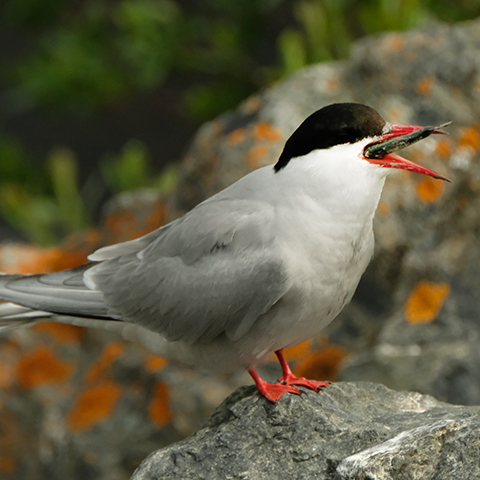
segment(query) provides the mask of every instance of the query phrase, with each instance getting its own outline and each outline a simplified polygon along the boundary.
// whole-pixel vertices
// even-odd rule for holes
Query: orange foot
[[[309,380],[303,377],[298,377],[293,374],[285,359],[283,355],[283,349],[281,349],[275,352],[282,368],[283,374],[277,381],[287,385],[301,386],[312,390],[318,393],[321,389],[331,384],[330,382],[311,380]]]
[[[283,374],[277,381],[287,386],[291,385],[304,387],[308,389],[312,390],[318,393],[321,389],[330,385],[330,382],[323,381],[309,380],[303,377],[298,377],[294,375],[291,371],[289,374]]]
[[[266,399],[273,403],[277,403],[281,396],[286,393],[290,393],[300,395],[301,393],[298,389],[290,385],[282,383],[269,383],[262,379],[257,373],[254,369],[247,370],[254,380],[258,390]]]

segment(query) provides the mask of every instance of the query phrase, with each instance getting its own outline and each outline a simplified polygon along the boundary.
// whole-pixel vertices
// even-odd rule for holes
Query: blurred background
[[[480,13],[480,0],[243,0],[210,0],[199,2],[188,0],[2,0],[0,8],[0,239],[22,239],[44,246],[56,244],[70,233],[86,229],[96,223],[103,203],[114,193],[144,187],[153,187],[167,191],[175,184],[175,161],[179,160],[200,124],[237,105],[255,91],[309,64],[347,57],[351,43],[362,36],[389,30],[404,30],[434,21],[455,22],[477,17]]]
[[[398,174],[388,180],[376,218],[376,255],[351,304],[321,337],[286,351],[298,374],[325,380],[373,380],[393,388],[415,390],[457,404],[479,404],[479,297],[480,167],[480,77],[478,20],[452,28],[435,22],[451,24],[480,17],[480,0],[102,0],[1,0],[0,5],[0,272],[28,274],[78,266],[95,247],[145,234],[252,169],[275,160],[286,136],[316,105],[353,98],[372,105],[393,122],[427,125],[453,120],[449,137],[419,143],[407,157],[430,166],[455,181],[446,187],[431,179]],[[228,377],[169,364],[135,342],[125,342],[112,332],[49,323],[14,331],[0,338],[0,479],[126,480],[149,453],[193,433],[235,388],[252,382],[246,373]],[[354,41],[381,32],[410,30],[424,26],[424,30],[367,39],[349,56]],[[279,375],[277,363],[263,370],[270,381]],[[330,62],[290,76],[307,65]],[[265,93],[258,93],[285,78]],[[345,69],[334,61],[345,60]]]

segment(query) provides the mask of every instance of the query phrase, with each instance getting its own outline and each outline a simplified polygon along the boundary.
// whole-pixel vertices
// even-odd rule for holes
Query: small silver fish
[[[438,133],[447,134],[438,130],[451,124],[453,122],[448,122],[438,126],[426,126],[414,132],[379,143],[373,143],[366,146],[362,154],[367,158],[374,159],[382,158],[388,154],[411,145],[429,136],[434,133]]]

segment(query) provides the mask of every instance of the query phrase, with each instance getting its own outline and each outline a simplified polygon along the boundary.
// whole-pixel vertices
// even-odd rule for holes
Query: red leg
[[[272,403],[276,403],[284,393],[290,393],[300,395],[301,393],[299,390],[292,386],[280,383],[269,383],[262,379],[254,369],[249,369],[248,372],[251,376],[255,383],[259,392]]]
[[[276,351],[275,353],[279,361],[282,368],[283,374],[277,381],[282,383],[286,385],[291,385],[300,386],[319,392],[323,388],[330,384],[330,382],[321,381],[309,380],[303,377],[296,377],[291,370],[283,355],[283,349]]]

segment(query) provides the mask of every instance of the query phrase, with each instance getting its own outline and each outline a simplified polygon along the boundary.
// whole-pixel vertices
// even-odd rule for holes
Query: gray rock
[[[134,473],[132,480],[205,479],[260,479],[379,480],[402,479],[442,480],[480,478],[480,421],[478,417],[480,407],[462,407],[449,405],[417,393],[392,391],[381,385],[368,383],[337,383],[317,394],[309,392],[301,396],[285,395],[277,405],[272,405],[249,387],[239,389],[218,407],[202,429],[190,438],[171,445],[150,455]]]
[[[474,478],[479,476],[478,453],[477,443],[479,438],[478,422],[474,422],[470,420],[454,420],[444,419],[439,421],[405,431],[385,442],[357,453],[342,460],[337,468],[337,472],[343,478],[348,480],[369,479],[388,480],[394,478],[420,478],[424,479]]]

